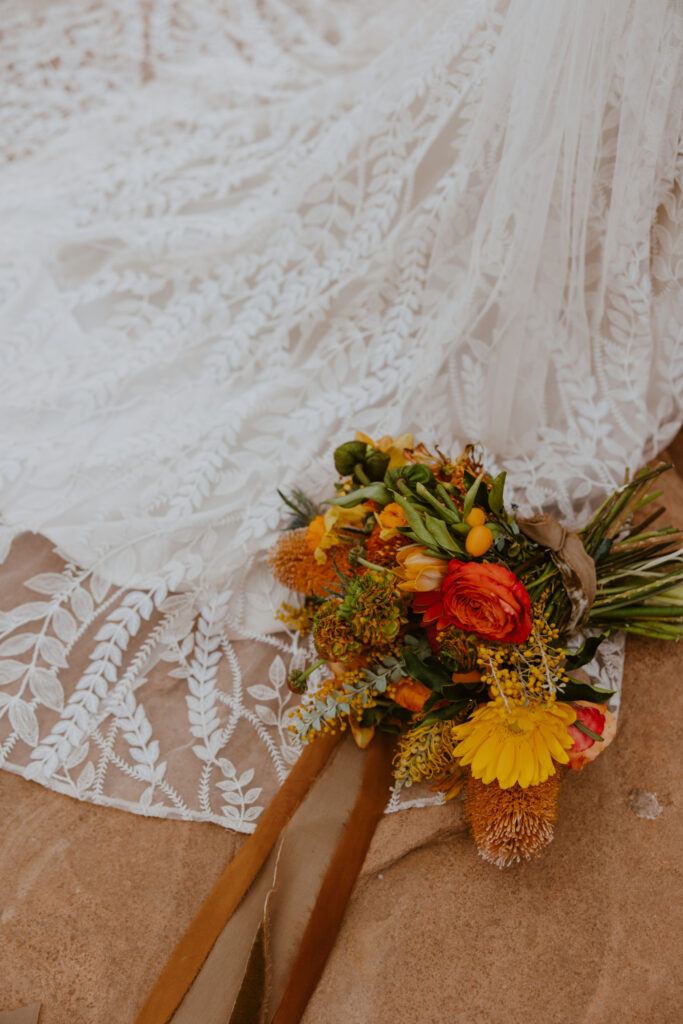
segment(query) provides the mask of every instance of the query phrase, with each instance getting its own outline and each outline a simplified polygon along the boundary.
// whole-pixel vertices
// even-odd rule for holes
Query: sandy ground
[[[305,1017],[305,1024],[598,1024],[609,1021],[678,1024],[680,1012],[682,920],[675,903],[680,900],[681,794],[679,766],[683,645],[628,641],[620,732],[610,749],[583,773],[575,773],[564,783],[555,840],[541,860],[502,872],[481,861],[465,831],[461,804],[410,811],[384,818],[376,835],[334,951]],[[0,1010],[42,1000],[41,1024],[130,1024],[170,952],[242,839],[213,825],[146,819],[73,800],[0,771]],[[674,521],[683,522],[683,479],[672,477],[664,497]],[[631,807],[637,789],[655,795],[662,812],[655,818],[640,818]],[[683,441],[680,434],[674,453],[680,470]]]

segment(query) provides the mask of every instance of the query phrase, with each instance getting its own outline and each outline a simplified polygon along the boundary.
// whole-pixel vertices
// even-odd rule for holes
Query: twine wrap
[[[553,560],[557,566],[571,606],[570,616],[567,628],[570,634],[578,631],[586,622],[596,595],[597,579],[594,560],[586,551],[579,535],[569,530],[548,513],[526,518],[518,518],[517,523],[520,529],[529,539],[551,551]]]

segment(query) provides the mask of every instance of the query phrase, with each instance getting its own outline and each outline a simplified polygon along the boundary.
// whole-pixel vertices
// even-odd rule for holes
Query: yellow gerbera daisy
[[[454,736],[459,742],[454,751],[462,765],[470,765],[472,775],[487,785],[497,780],[501,788],[506,789],[517,783],[522,788],[542,783],[556,771],[553,760],[563,764],[569,762],[568,751],[573,741],[567,729],[577,717],[574,709],[566,703],[536,704],[507,708],[502,700],[494,700],[478,708],[466,722],[454,727]]]

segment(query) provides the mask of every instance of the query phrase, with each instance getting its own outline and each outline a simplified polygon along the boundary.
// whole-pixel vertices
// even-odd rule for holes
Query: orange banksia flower
[[[327,596],[325,588],[340,582],[335,569],[335,563],[342,574],[346,575],[352,571],[348,559],[348,548],[344,546],[336,547],[333,553],[334,559],[330,556],[324,564],[318,563],[306,539],[306,527],[283,533],[269,555],[269,564],[274,577],[285,586],[302,594],[320,596]]]
[[[554,774],[541,784],[523,789],[517,785],[503,790],[494,782],[487,785],[470,775],[467,785],[466,812],[471,831],[480,854],[487,861],[501,868],[536,856],[552,841],[555,822],[557,818],[560,783],[559,774]]]

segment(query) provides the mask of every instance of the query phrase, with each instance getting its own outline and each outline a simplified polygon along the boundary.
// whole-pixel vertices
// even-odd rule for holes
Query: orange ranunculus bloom
[[[416,680],[404,676],[397,684],[393,684],[388,690],[388,694],[394,701],[402,707],[414,712],[419,712],[432,694],[432,692],[427,686]]]
[[[576,770],[581,769],[587,762],[595,759],[609,744],[616,734],[617,724],[615,716],[607,709],[606,705],[583,701],[572,702],[577,716],[576,721],[584,725],[601,738],[602,742],[597,741],[584,733],[574,725],[569,726],[568,732],[574,742],[569,751],[569,767]]]
[[[418,594],[414,601],[414,609],[422,614],[425,627],[434,621],[438,630],[451,626],[493,641],[511,643],[522,643],[528,638],[532,627],[530,598],[524,586],[511,571],[502,565],[460,561],[454,558],[448,564],[440,592],[428,595]]]
[[[407,521],[403,510],[397,502],[391,502],[377,513],[375,513],[375,517],[380,527],[380,539],[384,541],[390,540],[400,535],[398,528],[407,526]]]
[[[326,532],[325,524],[323,515],[317,515],[309,524],[306,531],[306,544],[313,553],[319,547],[320,543]]]
[[[408,592],[427,592],[439,589],[448,569],[448,563],[442,559],[429,554],[423,546],[418,544],[413,544],[402,548],[398,551],[396,557],[399,565],[402,582],[398,584],[399,589]]]
[[[384,528],[389,529],[407,526],[407,521],[402,507],[396,502],[391,502],[382,509],[378,515],[379,522]]]

